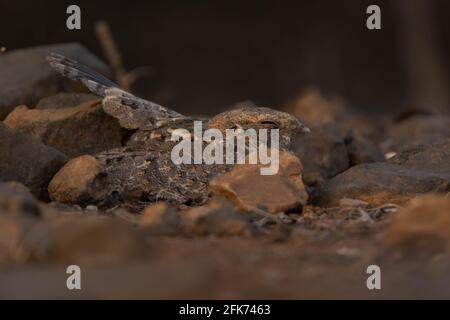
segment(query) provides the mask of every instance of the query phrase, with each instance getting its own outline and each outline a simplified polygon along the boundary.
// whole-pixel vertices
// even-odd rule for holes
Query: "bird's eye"
[[[242,129],[242,126],[238,124],[235,124],[230,127],[228,128],[234,130],[238,129]]]
[[[260,122],[261,124],[275,128],[278,128],[278,124],[276,122],[268,120],[264,120]]]

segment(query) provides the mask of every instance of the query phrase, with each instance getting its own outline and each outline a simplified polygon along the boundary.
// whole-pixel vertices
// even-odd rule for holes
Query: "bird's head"
[[[294,116],[291,114],[269,108],[251,106],[253,107],[241,107],[221,113],[211,118],[208,122],[208,128],[215,128],[220,130],[224,133],[226,129],[241,129],[245,130],[250,129],[254,129],[257,131],[260,129],[279,129],[280,147],[282,149],[288,149],[296,135],[304,133],[309,133],[310,129],[302,123]]]

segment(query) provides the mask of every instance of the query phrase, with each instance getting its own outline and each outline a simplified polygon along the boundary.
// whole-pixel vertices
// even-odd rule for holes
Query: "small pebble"
[[[88,211],[94,212],[98,212],[98,208],[94,205],[90,205],[86,206],[85,210]]]

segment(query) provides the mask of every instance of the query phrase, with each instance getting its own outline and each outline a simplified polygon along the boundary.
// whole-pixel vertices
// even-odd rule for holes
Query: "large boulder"
[[[47,145],[51,146],[71,157],[75,157],[84,154],[95,154],[99,152],[121,146],[123,140],[125,135],[125,130],[121,128],[117,120],[104,112],[100,100],[96,100],[86,102],[80,105],[73,107],[53,109],[30,109],[25,106],[20,106],[10,113],[4,121],[5,125],[9,127],[34,136],[38,138]]]
[[[65,163],[68,159],[64,154],[51,147],[45,145],[37,139],[12,129],[6,127],[0,123],[0,139],[3,143],[0,143],[0,157],[2,161],[0,164],[0,181],[17,181],[22,183],[29,188],[32,194],[39,198],[48,199],[47,185],[54,175]]]
[[[401,204],[418,195],[431,192],[450,192],[450,139],[445,143],[426,146],[420,146],[406,150],[386,162],[382,162],[358,165],[327,181],[322,184],[316,201],[320,204],[326,206],[337,206],[341,198],[350,198],[362,200],[375,205],[391,202]]]
[[[59,53],[67,56],[91,67],[102,73],[107,74],[109,73],[108,67],[96,57],[81,45],[77,43],[61,44],[44,46],[8,51],[0,56],[0,120],[4,119],[9,112],[19,105],[26,104],[24,105],[33,106],[42,98],[60,91],[85,91],[82,85],[63,77],[58,74],[51,68],[46,60],[46,56],[51,52]]]

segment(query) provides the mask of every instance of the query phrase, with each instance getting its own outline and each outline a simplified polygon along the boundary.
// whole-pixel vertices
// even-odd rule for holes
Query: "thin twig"
[[[114,39],[111,31],[109,26],[107,22],[103,20],[96,22],[94,27],[96,35],[100,43],[100,45],[108,62],[113,69],[115,75],[121,86],[122,86],[121,80],[125,76],[126,72],[123,66],[123,60],[117,45]],[[128,87],[123,89],[129,89]]]

